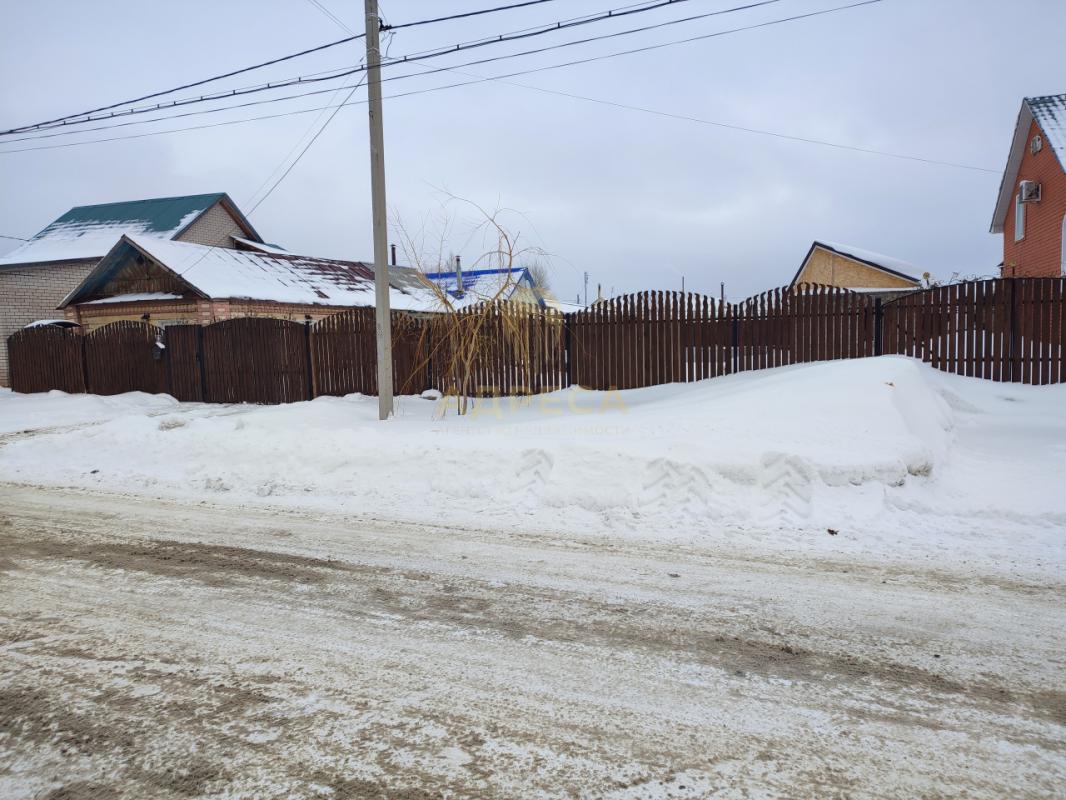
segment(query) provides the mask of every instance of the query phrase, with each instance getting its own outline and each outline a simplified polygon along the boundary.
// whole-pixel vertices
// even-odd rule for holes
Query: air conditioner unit
[[[1039,202],[1041,198],[1041,184],[1035,181],[1023,180],[1019,185],[1020,198],[1022,202]]]

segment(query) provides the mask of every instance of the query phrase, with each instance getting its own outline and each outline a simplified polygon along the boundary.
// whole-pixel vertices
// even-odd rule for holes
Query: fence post
[[[562,388],[568,388],[573,385],[573,365],[572,342],[570,319],[570,313],[563,313],[563,319],[564,347],[564,354],[566,362],[566,385]]]
[[[197,324],[197,332],[196,339],[197,343],[196,358],[198,366],[201,394],[201,402],[209,402],[207,388],[206,372],[203,343],[204,337],[204,325]]]
[[[80,334],[80,347],[82,375],[83,381],[83,392],[87,394],[91,393],[90,388],[87,354],[87,334]]]
[[[162,330],[162,341],[164,346],[162,356],[165,360],[165,366],[166,386],[167,394],[174,396],[173,387],[172,365],[171,356],[171,349],[168,334],[168,328],[164,327]]]
[[[884,351],[883,340],[883,301],[881,297],[876,297],[874,307],[874,356],[882,356]]]
[[[312,359],[311,336],[311,319],[305,319],[304,326],[305,352],[306,363],[307,399],[311,400],[315,398],[314,387],[314,381]]]
[[[1017,278],[1011,276],[1009,280],[1010,290],[1010,330],[1009,343],[1010,377],[1011,382],[1018,382],[1021,378],[1020,355],[1018,345],[1018,318],[1017,287]]]
[[[732,309],[731,342],[732,366],[732,373],[738,372],[739,364],[739,323],[737,315],[737,306],[733,305]]]

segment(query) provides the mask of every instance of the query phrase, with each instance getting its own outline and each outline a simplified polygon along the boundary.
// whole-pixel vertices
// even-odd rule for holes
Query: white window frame
[[[1016,195],[1014,226],[1014,241],[1018,242],[1023,240],[1025,236],[1025,203],[1022,202],[1022,197],[1020,189]]]

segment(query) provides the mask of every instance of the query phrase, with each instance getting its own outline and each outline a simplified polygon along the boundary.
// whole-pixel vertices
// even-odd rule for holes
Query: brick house
[[[91,272],[103,256],[111,250],[121,235],[129,233],[148,239],[192,242],[223,248],[248,248],[260,246],[262,239],[225,192],[74,207],[17,249],[0,258],[0,387],[9,385],[7,338],[17,330],[33,321],[55,317],[57,307]]]
[[[871,292],[890,297],[915,290],[921,287],[922,270],[912,264],[895,258],[852,246],[823,241],[814,241],[791,282],[790,288],[803,284],[817,284],[840,287],[858,291]]]
[[[990,232],[1003,235],[1003,260],[1001,271],[1002,277],[1055,277],[1066,274],[1066,94],[1025,98],[1021,107],[999,193]]]

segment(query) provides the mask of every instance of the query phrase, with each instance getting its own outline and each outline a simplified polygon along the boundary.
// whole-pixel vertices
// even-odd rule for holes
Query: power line
[[[30,125],[14,128],[4,131],[0,131],[0,135],[31,131],[45,126],[63,122],[75,118],[113,109],[220,80],[328,49],[352,41],[366,34],[360,34],[257,64],[162,91],[156,92],[136,98],[74,114]]]
[[[353,86],[343,102],[335,107],[332,114],[328,117],[319,129],[307,143],[296,158],[279,177],[265,194],[250,208],[249,213],[254,212],[274,191],[285,179],[336,116],[341,108],[345,107],[355,92],[365,81],[367,77],[365,73],[363,78]]]
[[[25,242],[27,242],[31,240],[20,237],[17,237],[8,235],[0,234],[0,238],[1,238]]]
[[[777,3],[782,0],[759,0],[748,4],[607,34],[465,63],[457,66],[476,66],[634,34],[737,12]],[[656,9],[687,0],[662,0],[654,6],[628,7],[594,17],[583,18],[569,23],[561,22],[549,27],[536,29],[533,33],[519,33],[507,38],[498,38],[460,45],[419,55],[410,54],[384,62],[382,66],[393,66],[447,55],[492,44],[511,41],[561,30],[576,24],[583,24]],[[240,96],[296,85],[328,81],[365,71],[365,67],[360,66],[325,77],[303,76],[240,90],[234,90],[209,97],[201,97],[120,112],[102,117],[92,117],[50,127],[61,127],[123,116],[127,116]],[[386,77],[383,82],[444,72],[450,68],[440,68],[411,75]],[[867,0],[854,5],[866,5],[880,2],[884,0]],[[814,12],[785,20],[814,16],[825,12]],[[43,123],[38,129],[47,130]],[[29,132],[28,129],[12,132]],[[316,93],[309,92],[298,97]]]
[[[30,125],[16,127],[4,131],[0,131],[0,135],[27,132],[51,125],[64,124],[78,124],[95,120],[90,116],[99,112],[107,111],[209,83],[321,51],[365,37],[365,33],[353,35],[349,37],[257,64],[162,91],[156,92],[136,98]],[[646,11],[690,0],[660,0],[656,4],[641,8],[625,7],[621,9],[613,9],[601,15],[578,20],[560,21],[542,29],[537,32],[523,32],[515,34],[515,38],[524,38],[579,24],[586,24],[615,16]],[[479,42],[466,45],[458,45],[440,54],[492,43],[510,41],[510,39],[501,37],[490,42]],[[278,87],[268,85],[248,90],[244,93]],[[353,70],[333,77],[344,77],[360,70]],[[278,86],[291,85],[301,79],[287,83],[283,82]],[[494,10],[504,10],[500,9],[488,9],[482,13],[488,13]],[[420,56],[418,60],[436,55]],[[188,102],[201,102],[198,98]],[[80,117],[89,117],[89,119],[75,119]],[[391,63],[396,63],[398,59],[393,59]],[[407,23],[407,27],[416,23]],[[155,110],[158,106],[147,109]],[[130,112],[119,112],[124,115]]]
[[[352,35],[353,37],[358,35],[322,3],[317,0],[307,0],[311,4],[337,25]]]
[[[526,1],[487,9],[455,14],[447,16],[395,25],[382,25],[382,31],[394,31],[412,27],[449,21],[504,11],[552,2],[556,0],[526,0]]]
[[[558,64],[513,72],[498,76],[442,86],[437,88],[444,89],[474,84],[491,80],[498,80],[595,62],[625,55],[634,54],[756,29],[877,3],[883,0],[864,0],[857,3],[705,34],[653,45],[573,60]],[[500,56],[481,59],[449,67],[434,68],[416,73],[389,77],[382,81],[398,80],[459,70],[464,67],[477,66],[527,55],[540,53],[626,34],[628,30],[596,37]],[[143,121],[147,123],[256,106],[327,93],[333,90],[327,89],[312,91],[265,100],[255,101],[212,109],[175,114]],[[92,130],[106,130],[140,123],[134,121],[79,131],[70,131],[26,137],[14,141],[31,140],[85,132]],[[391,97],[402,97],[422,93],[423,90],[392,95]],[[730,13],[733,9],[725,9],[711,14],[717,15]],[[44,148],[23,148],[4,152],[21,152],[25,150]],[[109,141],[113,139],[103,139],[91,141]]]
[[[688,38],[554,65],[549,65],[499,76],[481,77],[472,80],[391,95],[388,99],[394,99],[493,81],[505,83],[536,91],[649,114],[749,133],[855,152],[994,174],[1000,174],[998,170],[857,146],[725,123],[566,92],[510,82],[506,79],[619,56],[687,43],[830,13],[870,4],[881,0],[866,0],[863,2]],[[55,145],[0,151],[0,154],[64,147],[204,129],[285,117],[327,109],[332,106],[320,107],[184,128]],[[365,101],[346,102],[333,107],[336,113],[342,107],[365,104]],[[277,98],[268,102],[274,102],[292,98]],[[451,71],[460,72],[455,67]]]

